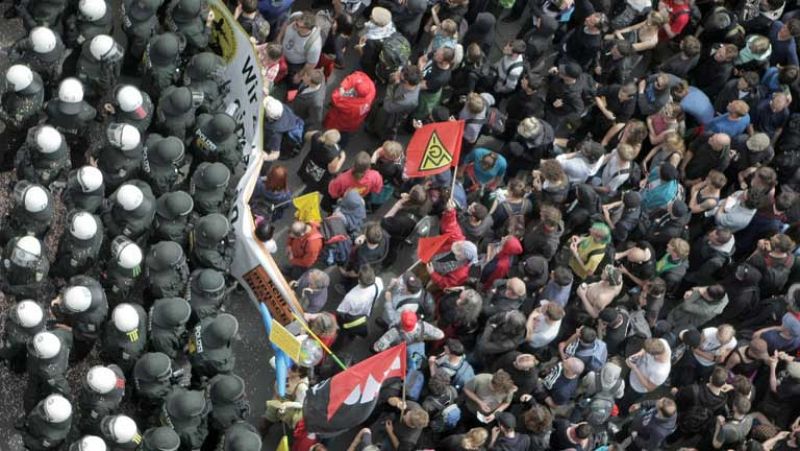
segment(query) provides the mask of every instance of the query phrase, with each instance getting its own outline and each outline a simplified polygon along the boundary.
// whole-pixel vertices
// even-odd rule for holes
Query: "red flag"
[[[322,382],[315,385],[308,391],[304,404],[303,413],[305,424],[309,432],[336,432],[352,428],[366,420],[372,412],[378,400],[378,395],[382,385],[388,379],[397,377],[405,379],[407,360],[406,343],[404,342],[381,353],[375,355]]]
[[[447,121],[428,124],[416,130],[407,147],[406,157],[405,172],[408,177],[423,177],[438,174],[458,165],[465,121],[460,121]]]
[[[438,253],[440,249],[451,237],[448,235],[438,235],[440,236],[426,237],[420,237],[418,240],[418,246],[417,253],[418,259],[427,264],[431,261],[432,257]]]

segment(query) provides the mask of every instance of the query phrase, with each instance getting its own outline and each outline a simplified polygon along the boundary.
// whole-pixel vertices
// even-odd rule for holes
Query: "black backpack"
[[[335,216],[330,216],[323,219],[320,229],[324,245],[322,255],[322,261],[327,265],[344,265],[349,259],[352,248],[352,241],[348,234],[345,222],[341,217]]]
[[[591,425],[595,427],[601,426],[606,423],[611,416],[615,403],[615,395],[619,389],[622,383],[621,377],[609,390],[602,389],[601,375],[601,371],[595,371],[595,387],[601,390],[589,398],[585,398],[580,402],[583,409],[583,418]]]

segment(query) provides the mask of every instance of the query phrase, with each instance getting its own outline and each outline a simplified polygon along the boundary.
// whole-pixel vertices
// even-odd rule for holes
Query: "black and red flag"
[[[367,359],[330,378],[311,387],[306,396],[303,411],[306,428],[308,432],[333,434],[357,427],[369,417],[378,401],[378,395],[382,385],[386,380],[397,377],[404,379],[406,374],[406,343],[402,343]]]

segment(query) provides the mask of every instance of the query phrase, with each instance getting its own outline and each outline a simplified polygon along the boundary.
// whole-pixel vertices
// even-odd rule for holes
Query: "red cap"
[[[401,317],[400,322],[402,328],[405,332],[409,332],[413,331],[417,324],[417,318],[416,313],[409,310],[406,310],[401,313]]]

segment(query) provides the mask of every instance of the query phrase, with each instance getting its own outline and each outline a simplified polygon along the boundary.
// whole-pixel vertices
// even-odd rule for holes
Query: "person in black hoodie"
[[[741,263],[736,268],[733,274],[730,275],[721,283],[728,295],[729,301],[722,313],[712,320],[712,324],[738,324],[750,317],[755,313],[752,309],[757,308],[761,299],[759,285],[762,276],[758,269],[747,263]]]
[[[465,48],[474,43],[478,44],[483,54],[488,55],[490,52],[495,39],[495,24],[496,20],[493,14],[488,12],[480,12],[470,25],[463,37],[461,43]]]
[[[710,54],[705,56],[698,65],[693,72],[694,79],[697,87],[707,94],[709,98],[715,98],[722,90],[727,82],[732,76],[734,65],[733,63],[738,55],[738,48],[732,44],[725,44],[711,49]]]
[[[508,115],[505,132],[502,136],[502,139],[507,140],[512,138],[517,132],[518,125],[525,119],[531,117],[540,118],[544,116],[545,102],[545,96],[543,88],[544,80],[540,75],[532,71],[529,71],[520,79],[519,88],[513,96],[509,97],[506,106],[506,114]],[[548,139],[552,142],[552,136]]]
[[[585,18],[583,27],[578,27],[565,38],[562,54],[576,61],[585,70],[591,70],[597,62],[602,47],[603,35],[607,27],[607,17],[602,13],[594,13]]]
[[[525,434],[520,434],[516,432],[516,419],[513,414],[506,412],[501,412],[497,417],[497,426],[492,428],[491,439],[489,445],[489,449],[493,451],[525,451],[529,449],[530,441],[530,437]]]
[[[630,429],[631,445],[625,449],[636,451],[659,449],[664,443],[667,437],[671,435],[676,429],[677,417],[677,411],[675,401],[665,397],[657,400],[650,400],[632,405],[630,411],[634,416]]]
[[[513,173],[517,175],[520,171],[528,173],[533,169],[539,167],[540,160],[547,157],[550,153],[555,137],[555,133],[552,126],[546,122],[534,116],[523,118],[515,127],[516,133],[502,153],[506,156],[508,167],[513,169]],[[512,174],[512,170],[506,172],[508,178]],[[522,96],[515,96],[511,98],[518,98]]]
[[[537,69],[541,60],[543,65],[547,62],[543,60],[553,52],[553,42],[556,31],[559,25],[555,18],[544,15],[533,19],[536,28],[533,29],[517,36],[523,40],[526,44],[525,60],[534,64]],[[543,70],[537,70],[541,73],[550,67],[544,67]],[[518,2],[523,4],[526,2]]]
[[[687,226],[691,218],[691,212],[683,201],[677,200],[668,205],[667,211],[662,210],[650,217],[651,221],[648,228],[646,230],[645,237],[655,248],[660,250],[665,249],[666,245],[671,239],[681,237],[687,232]]]

